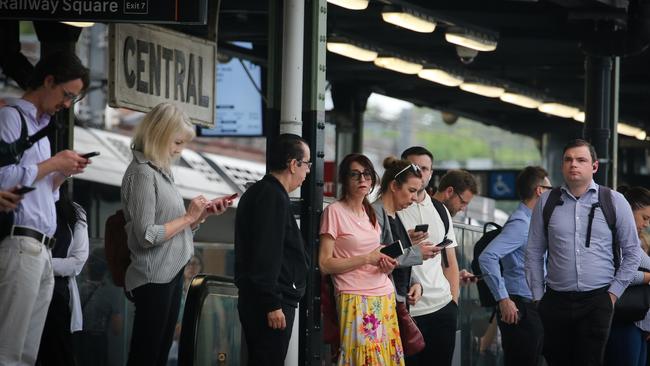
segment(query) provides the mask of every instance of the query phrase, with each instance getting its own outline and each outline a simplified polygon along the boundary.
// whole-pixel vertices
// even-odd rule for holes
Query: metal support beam
[[[587,55],[585,63],[585,110],[586,118],[583,132],[584,138],[592,144],[596,150],[598,156],[599,166],[598,170],[594,176],[594,180],[599,184],[608,185],[612,183],[608,181],[608,171],[611,164],[609,146],[611,120],[612,116],[611,112],[612,96],[612,80],[611,76],[612,68],[612,58],[610,57]]]
[[[292,133],[298,135],[302,135],[302,111],[303,69],[303,53],[304,31],[305,4],[303,0],[285,0],[284,5],[283,34],[282,91],[282,104],[280,120],[280,133]]]
[[[612,92],[611,95],[611,110],[610,129],[611,133],[610,144],[611,160],[608,179],[608,186],[616,189],[618,185],[618,156],[619,142],[617,128],[619,117],[619,104],[620,82],[620,57],[613,57],[613,67],[611,75]]]
[[[360,88],[358,86],[345,83],[336,83],[332,85],[332,97],[334,105],[333,116],[336,124],[337,142],[337,161],[340,161],[343,156],[353,152],[362,152],[363,148],[363,117],[366,107],[368,98],[371,93],[369,90]]]

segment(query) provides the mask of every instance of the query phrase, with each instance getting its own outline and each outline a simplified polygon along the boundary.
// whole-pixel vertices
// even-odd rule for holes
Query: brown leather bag
[[[425,341],[422,334],[409,313],[405,303],[401,302],[396,302],[396,309],[401,340],[404,353],[407,356],[411,356],[417,354],[425,348]]]

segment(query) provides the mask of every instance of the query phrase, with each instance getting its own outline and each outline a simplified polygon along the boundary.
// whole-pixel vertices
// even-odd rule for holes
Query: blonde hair
[[[169,152],[170,145],[177,134],[182,133],[188,141],[195,137],[195,128],[191,123],[187,115],[175,105],[170,103],[160,103],[145,115],[143,119],[137,127],[132,142],[132,148],[143,153],[145,157],[164,169],[169,170],[172,163],[172,158]]]

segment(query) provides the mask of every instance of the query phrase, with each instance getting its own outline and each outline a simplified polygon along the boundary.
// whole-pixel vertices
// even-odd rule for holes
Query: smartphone
[[[428,230],[428,224],[422,224],[420,225],[416,225],[414,231],[417,232],[427,232]]]
[[[19,195],[23,195],[36,189],[35,188],[35,187],[26,186],[22,186],[18,188],[17,188],[11,192]]]
[[[439,247],[444,248],[448,246],[453,243],[453,241],[447,238],[444,238],[444,240],[435,246]]]
[[[228,200],[232,200],[236,199],[239,195],[239,193],[235,193],[227,197]]]
[[[402,244],[400,240],[398,240],[388,245],[386,245],[380,249],[380,252],[392,258],[396,258],[400,256],[404,253],[404,250]]]
[[[81,155],[81,157],[87,159],[100,155],[100,152],[94,151],[96,152],[92,152]]]

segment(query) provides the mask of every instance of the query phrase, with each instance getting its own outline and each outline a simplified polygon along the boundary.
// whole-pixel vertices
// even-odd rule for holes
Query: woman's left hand
[[[384,255],[379,261],[378,266],[381,272],[385,273],[386,274],[390,274],[396,266],[398,262],[394,259]]]
[[[415,305],[422,295],[422,288],[421,284],[417,283],[416,283],[411,286],[407,295],[407,300],[409,305]]]

